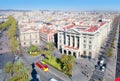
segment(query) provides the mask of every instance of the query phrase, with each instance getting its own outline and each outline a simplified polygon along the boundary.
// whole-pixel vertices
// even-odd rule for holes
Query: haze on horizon
[[[0,0],[0,9],[8,9],[23,10],[39,10],[37,9],[46,10],[119,10],[120,12],[120,0]]]

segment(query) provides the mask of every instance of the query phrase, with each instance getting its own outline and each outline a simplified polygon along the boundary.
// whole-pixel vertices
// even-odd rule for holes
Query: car
[[[102,66],[99,68],[101,69],[99,70],[104,72],[106,69],[106,67]]]
[[[98,65],[103,66],[104,62],[105,64],[105,59],[103,57],[99,57]]]
[[[41,61],[36,61],[36,63],[35,63],[37,67],[41,69],[46,72],[48,71],[48,66],[45,62]]]
[[[19,58],[19,56],[15,56],[15,60],[16,62]]]
[[[104,64],[104,60],[100,60],[100,65],[102,66]]]
[[[3,49],[1,48],[0,48],[1,51]]]
[[[52,77],[53,78],[51,78],[47,81],[58,81],[58,80]]]

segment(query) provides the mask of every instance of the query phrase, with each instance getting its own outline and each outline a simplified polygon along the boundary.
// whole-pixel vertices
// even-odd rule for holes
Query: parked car
[[[3,49],[1,48],[0,48],[1,51]]]
[[[41,61],[36,61],[36,63],[35,63],[37,67],[41,69],[46,72],[48,71],[48,66],[45,62]]]
[[[99,70],[104,72],[106,69],[106,67],[102,66],[99,68],[101,69]]]
[[[19,58],[19,56],[15,56],[15,60],[16,62]]]
[[[53,78],[51,78],[47,81],[58,81],[58,80],[52,77]]]

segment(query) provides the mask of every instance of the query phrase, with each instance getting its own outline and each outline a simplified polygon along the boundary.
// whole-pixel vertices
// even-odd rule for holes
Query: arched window
[[[84,50],[83,55],[86,55],[86,51],[85,52]]]
[[[71,51],[68,51],[68,54],[71,55]]]
[[[66,54],[66,50],[64,50],[64,54]]]
[[[76,59],[76,54],[77,53],[73,52],[73,55]]]
[[[89,56],[92,56],[92,54],[93,53],[89,52]]]

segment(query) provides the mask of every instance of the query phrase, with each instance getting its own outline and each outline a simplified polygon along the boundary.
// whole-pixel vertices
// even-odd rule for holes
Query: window
[[[24,39],[25,41],[25,37],[24,35]]]
[[[36,37],[37,39],[37,34]]]
[[[30,35],[30,40],[31,38],[31,33]]]
[[[73,41],[73,48],[75,44],[75,41],[74,36],[72,37]]]
[[[93,39],[91,37],[88,39]]]
[[[91,41],[88,42],[91,44]]]
[[[68,46],[70,46],[70,35],[68,38]]]
[[[91,45],[89,45],[89,49],[91,49]]]
[[[81,47],[79,46],[80,40],[79,42],[79,37],[76,38],[77,42],[77,48]]]
[[[36,42],[37,44],[37,41]]]
[[[61,35],[59,35],[59,40],[61,37]]]
[[[83,51],[83,54],[86,55],[86,51]]]
[[[60,42],[61,44],[61,39]]]
[[[86,40],[84,40],[84,43],[86,43]]]
[[[24,44],[25,45],[26,45],[25,41]]]
[[[89,56],[93,55],[91,54],[93,53],[89,52]]]
[[[29,43],[32,44],[32,42]]]
[[[83,45],[85,49],[86,47],[85,43],[84,45]]]

